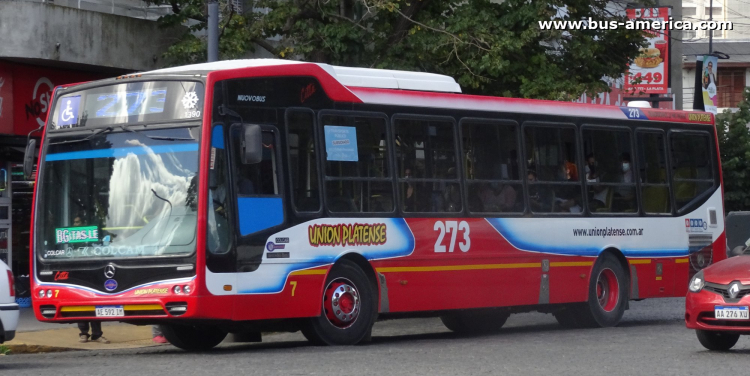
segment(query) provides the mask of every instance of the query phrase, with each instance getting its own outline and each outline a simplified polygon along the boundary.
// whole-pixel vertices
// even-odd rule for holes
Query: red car
[[[694,329],[701,344],[709,350],[728,350],[736,344],[741,334],[750,334],[750,256],[747,252],[744,256],[732,257],[710,266],[695,274],[690,281],[686,301],[685,322],[688,329]]]

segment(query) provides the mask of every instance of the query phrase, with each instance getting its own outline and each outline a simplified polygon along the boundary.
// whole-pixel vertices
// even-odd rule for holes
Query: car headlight
[[[694,293],[700,292],[703,288],[705,284],[704,278],[703,275],[703,271],[700,271],[694,275],[689,284],[689,290]]]

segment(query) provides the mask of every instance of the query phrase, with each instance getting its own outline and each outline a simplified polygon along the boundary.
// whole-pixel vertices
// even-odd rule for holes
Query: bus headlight
[[[52,290],[47,290],[46,294],[47,298],[52,298],[53,294]]]
[[[694,275],[689,284],[689,290],[694,293],[700,292],[703,288],[705,284],[705,283],[703,275],[703,271],[700,271]]]
[[[183,292],[186,294],[190,294],[191,290],[190,286],[189,285],[185,285],[183,288]]]
[[[181,287],[178,285],[176,285],[175,287],[174,285],[173,292],[176,294],[180,294],[181,290]]]
[[[44,298],[45,296],[45,291],[43,290],[39,290],[39,294],[38,292],[39,298]]]

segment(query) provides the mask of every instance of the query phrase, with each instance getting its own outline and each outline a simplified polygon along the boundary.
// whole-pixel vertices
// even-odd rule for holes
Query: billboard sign
[[[647,8],[627,9],[627,16],[641,27],[649,24],[650,29],[643,31],[649,46],[642,48],[631,64],[626,75],[625,90],[633,94],[666,94],[669,88],[670,34],[669,30],[666,26],[669,21],[671,8],[661,7],[659,8]]]
[[[714,56],[703,56],[703,67],[701,73],[701,84],[704,107],[704,111],[717,114],[718,110],[717,95],[717,87],[716,74],[718,66],[718,57]]]

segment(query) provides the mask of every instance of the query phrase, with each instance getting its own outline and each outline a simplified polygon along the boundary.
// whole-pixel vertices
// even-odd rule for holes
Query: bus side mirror
[[[262,162],[262,133],[260,125],[254,124],[247,124],[243,126],[244,136],[242,143],[242,164],[256,164]]]
[[[23,168],[24,178],[27,180],[31,180],[33,172],[34,156],[36,149],[36,139],[29,139],[26,148],[23,163]]]

